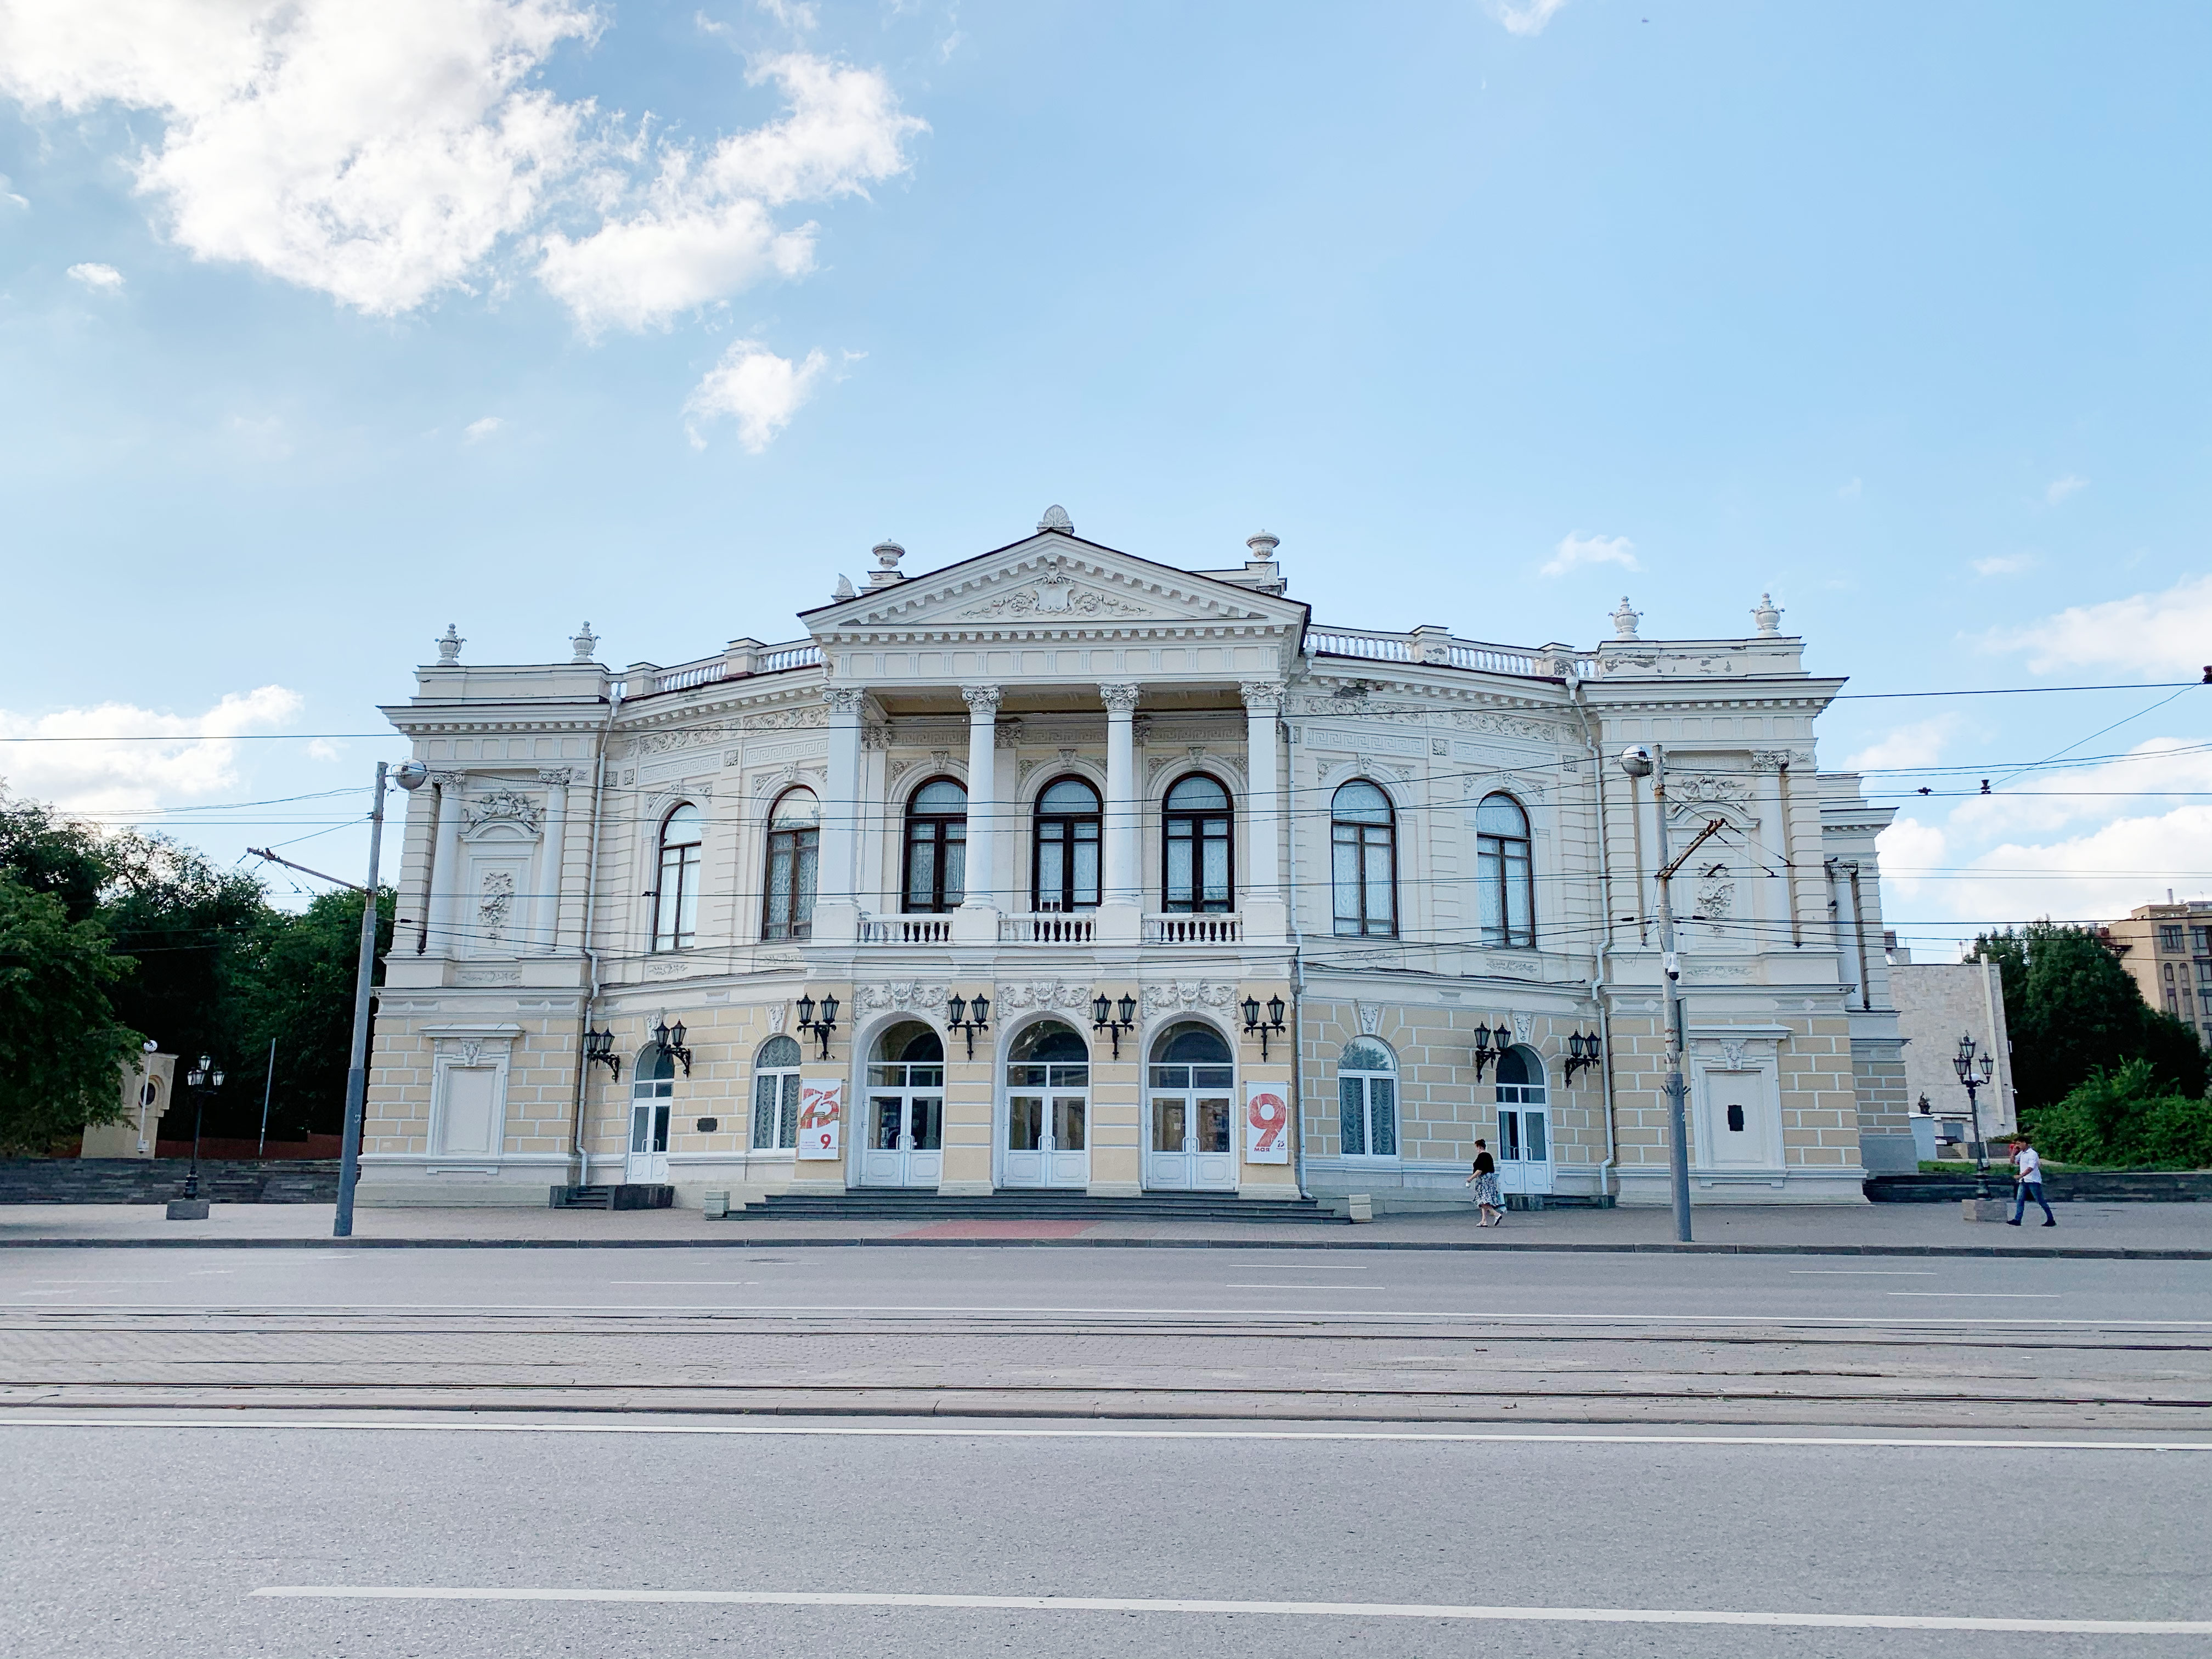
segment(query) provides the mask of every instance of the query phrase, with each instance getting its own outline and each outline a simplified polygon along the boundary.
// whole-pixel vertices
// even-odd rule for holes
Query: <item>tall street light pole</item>
[[[1991,1200],[1987,1149],[1978,1122],[1978,1089],[1991,1081],[1994,1068],[1992,1055],[1984,1053],[1978,1061],[1979,1079],[1976,1078],[1976,1044],[1971,1035],[1962,1035],[1953,1061],[1955,1072],[1969,1096],[1970,1118],[1978,1164],[1977,1191],[1979,1200]]]
[[[370,821],[371,838],[361,926],[354,1015],[342,1142],[340,1180],[333,1230],[334,1237],[350,1237],[365,1103],[367,1065],[379,912],[379,871],[388,763],[378,763]],[[398,767],[395,781],[410,793],[427,781],[427,769],[417,760]]]

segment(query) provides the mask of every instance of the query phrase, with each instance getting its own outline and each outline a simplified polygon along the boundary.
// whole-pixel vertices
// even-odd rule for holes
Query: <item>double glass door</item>
[[[1004,1157],[1004,1184],[1010,1187],[1086,1187],[1089,1178],[1087,1064],[1044,1064],[1010,1066],[1007,1103],[1007,1136]]]
[[[868,1068],[865,1139],[860,1176],[862,1185],[937,1188],[942,1174],[944,1068],[941,1061],[934,1064],[872,1064]]]
[[[673,1085],[674,1061],[663,1052],[641,1067],[641,1074],[635,1079],[623,1180],[629,1183],[660,1184],[666,1182]]]
[[[1233,1146],[1233,1066],[1154,1064],[1150,1069],[1149,1115],[1150,1128],[1146,1165],[1146,1187],[1163,1190],[1234,1190],[1237,1181]]]
[[[1509,1193],[1549,1194],[1553,1190],[1553,1167],[1547,1109],[1542,1106],[1522,1105],[1516,1108],[1501,1106],[1498,1114],[1498,1163],[1502,1189]]]

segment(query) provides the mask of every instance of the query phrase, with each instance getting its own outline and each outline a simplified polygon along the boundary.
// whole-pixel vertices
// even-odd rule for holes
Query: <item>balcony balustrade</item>
[[[1050,945],[1089,945],[1096,939],[1097,919],[1094,912],[1043,912],[1006,915],[1000,918],[1000,943]]]
[[[1235,945],[1242,943],[1242,917],[1234,915],[1172,913],[1147,915],[1145,919],[1145,942],[1152,945]]]
[[[952,919],[950,915],[935,914],[863,918],[860,927],[860,942],[864,945],[935,945],[950,944],[952,935]]]

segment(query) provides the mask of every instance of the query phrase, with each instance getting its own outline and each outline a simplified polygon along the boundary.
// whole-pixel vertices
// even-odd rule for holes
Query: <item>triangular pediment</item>
[[[1104,547],[1059,531],[1046,531],[1001,549],[803,614],[816,637],[847,637],[881,631],[1070,629],[1183,624],[1294,629],[1304,620],[1304,605]]]

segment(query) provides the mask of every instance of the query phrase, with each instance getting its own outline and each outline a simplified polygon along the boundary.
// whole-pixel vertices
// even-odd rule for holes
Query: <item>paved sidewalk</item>
[[[1064,1247],[1132,1245],[1326,1249],[1390,1248],[1603,1250],[1674,1249],[1671,1214],[1661,1209],[1566,1210],[1515,1213],[1503,1228],[1480,1231],[1468,1215],[1384,1217],[1368,1225],[1109,1220],[1090,1221],[769,1219],[755,1214],[710,1219],[698,1211],[608,1212],[502,1209],[360,1209],[354,1245],[555,1246],[844,1245],[894,1243],[913,1245]],[[2212,1204],[2073,1203],[2060,1206],[2058,1228],[1965,1223],[1955,1204],[1840,1206],[1735,1206],[1695,1212],[1696,1247],[1775,1250],[2049,1254],[2160,1252],[2212,1259]],[[330,1205],[215,1205],[207,1222],[168,1222],[159,1206],[0,1206],[0,1247],[49,1244],[330,1245]]]

